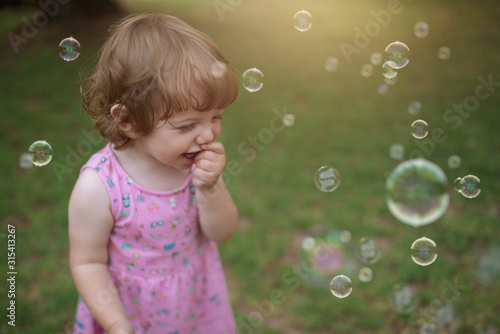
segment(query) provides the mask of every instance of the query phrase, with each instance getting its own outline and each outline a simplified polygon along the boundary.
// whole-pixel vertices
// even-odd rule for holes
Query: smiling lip
[[[202,151],[195,151],[197,152],[185,153],[181,155],[190,160],[194,159],[197,154],[201,152]]]

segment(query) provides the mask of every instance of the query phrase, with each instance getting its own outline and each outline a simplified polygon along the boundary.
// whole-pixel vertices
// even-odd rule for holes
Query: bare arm
[[[127,318],[126,314],[116,289],[112,282],[107,265],[108,257],[107,245],[113,222],[110,200],[105,187],[99,176],[92,169],[86,169],[81,174],[73,190],[69,203],[68,217],[69,222],[70,258],[70,267],[74,282],[79,294],[97,321],[108,334],[125,334],[134,333],[134,330]]]
[[[196,167],[194,171],[193,185],[196,187],[196,194],[199,210],[200,226],[204,234],[209,238],[217,242],[223,242],[230,238],[236,230],[238,221],[238,211],[230,195],[222,181],[221,175],[225,165],[225,150],[221,143],[217,142],[213,142],[203,147],[205,151],[199,154],[196,158]]]

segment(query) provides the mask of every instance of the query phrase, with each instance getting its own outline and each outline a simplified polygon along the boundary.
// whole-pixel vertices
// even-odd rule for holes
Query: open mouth
[[[201,152],[202,151],[196,151],[198,152],[185,153],[181,155],[184,156],[186,158],[192,160],[190,159],[194,159],[197,154]]]

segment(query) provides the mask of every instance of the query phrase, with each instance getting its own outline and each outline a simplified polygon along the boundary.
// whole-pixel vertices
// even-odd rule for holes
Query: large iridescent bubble
[[[386,203],[391,213],[400,221],[406,224],[416,227],[429,224],[434,222],[444,214],[449,204],[449,195],[446,191],[447,181],[446,175],[438,166],[431,162],[424,159],[414,159],[405,161],[395,167],[386,180]]]

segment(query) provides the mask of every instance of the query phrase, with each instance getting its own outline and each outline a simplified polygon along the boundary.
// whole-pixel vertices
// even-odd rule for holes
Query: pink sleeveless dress
[[[185,182],[180,188],[170,191],[156,191],[145,189],[131,179],[121,167],[109,145],[92,156],[82,169],[91,168],[97,172],[103,181],[110,197],[114,222],[108,245],[109,260],[108,267],[129,319],[137,333],[186,334],[207,334],[236,333],[236,326],[229,299],[224,275],[216,244],[204,236],[199,227],[195,190],[192,184],[192,169]],[[79,299],[77,309],[74,333],[88,334],[105,333],[99,324],[95,321],[86,305]],[[106,288],[94,298],[95,309],[105,308],[111,294]]]

